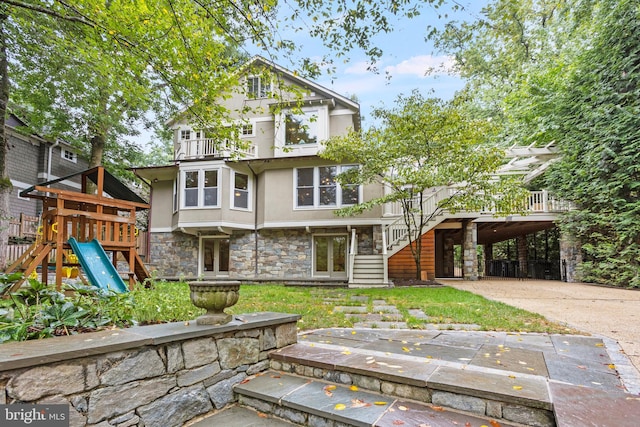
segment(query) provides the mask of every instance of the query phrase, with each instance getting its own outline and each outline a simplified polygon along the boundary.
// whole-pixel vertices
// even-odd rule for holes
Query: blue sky
[[[480,17],[480,11],[490,0],[460,0],[456,2],[465,9],[449,13],[446,18],[438,19],[438,13],[428,6],[423,7],[420,16],[410,19],[406,18],[393,21],[394,29],[392,33],[376,36],[374,43],[384,51],[383,57],[377,64],[379,71],[378,75],[367,70],[368,63],[364,53],[357,51],[349,52],[349,63],[343,64],[341,58],[335,62],[338,68],[333,76],[323,76],[315,79],[316,82],[343,95],[356,95],[360,103],[364,127],[371,123],[370,112],[373,107],[378,106],[392,107],[396,98],[401,94],[409,95],[415,88],[426,94],[433,90],[433,96],[448,99],[452,97],[455,91],[463,86],[462,80],[456,76],[439,73],[429,76],[424,75],[428,69],[451,64],[451,59],[434,51],[434,47],[425,41],[428,25],[441,27],[450,20],[471,21]],[[302,48],[302,55],[314,58],[320,58],[323,49],[319,42],[298,35],[293,38]],[[388,71],[390,79],[385,76]]]

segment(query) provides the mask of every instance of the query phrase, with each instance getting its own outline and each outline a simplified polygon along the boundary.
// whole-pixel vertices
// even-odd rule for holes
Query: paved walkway
[[[550,320],[566,324],[580,331],[601,335],[614,339],[619,343],[626,355],[635,366],[635,370],[640,370],[640,291],[603,287],[578,283],[567,283],[559,281],[533,280],[482,280],[474,282],[455,280],[438,279],[439,282],[455,288],[479,294],[489,299],[500,301],[516,307],[541,314]]]

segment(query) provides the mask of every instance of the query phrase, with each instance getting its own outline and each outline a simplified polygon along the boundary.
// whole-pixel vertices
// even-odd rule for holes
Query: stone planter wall
[[[193,322],[163,324],[18,343],[0,344],[0,404],[34,403],[47,404],[69,404],[70,426],[126,427],[130,426],[159,427],[181,426],[187,421],[224,407],[234,401],[232,387],[246,378],[269,367],[268,352],[296,342],[296,323],[300,316],[274,313],[260,313],[238,316],[230,323],[220,326],[200,326]]]

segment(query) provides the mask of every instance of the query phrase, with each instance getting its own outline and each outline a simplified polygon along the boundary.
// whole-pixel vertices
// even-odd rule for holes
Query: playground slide
[[[89,242],[81,243],[72,237],[68,240],[74,253],[76,254],[85,274],[93,285],[105,289],[109,289],[117,293],[128,292],[128,287],[127,287],[99,242],[95,239]]]

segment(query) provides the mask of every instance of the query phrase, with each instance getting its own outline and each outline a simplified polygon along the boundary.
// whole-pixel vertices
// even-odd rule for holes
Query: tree
[[[339,210],[337,214],[348,216],[357,214],[381,204],[398,202],[402,205],[404,226],[416,267],[416,278],[420,279],[421,246],[420,240],[430,222],[445,210],[454,213],[461,210],[478,211],[486,207],[492,207],[498,215],[521,211],[527,194],[514,178],[499,177],[494,174],[504,159],[504,153],[490,138],[495,129],[490,120],[473,118],[460,97],[448,102],[433,98],[426,98],[415,90],[410,96],[397,98],[397,107],[390,109],[376,108],[371,115],[381,123],[361,133],[354,132],[344,137],[336,137],[329,140],[320,156],[338,162],[357,162],[361,167],[350,169],[337,177],[343,185],[378,183],[388,189],[383,196]],[[441,188],[452,189],[439,199],[434,207],[427,201]]]
[[[319,0],[297,0],[290,16],[283,15],[276,0],[257,2],[246,0],[225,3],[209,0],[148,0],[135,2],[120,0],[0,0],[0,126],[3,130],[9,98],[9,81],[12,77],[17,90],[15,101],[25,102],[31,123],[42,128],[36,130],[46,135],[63,135],[67,138],[91,144],[90,165],[102,164],[105,147],[115,147],[123,142],[121,137],[131,132],[130,121],[142,117],[147,109],[164,101],[164,112],[159,119],[181,111],[195,123],[215,128],[221,141],[234,137],[228,127],[215,125],[227,122],[231,113],[215,100],[229,96],[230,88],[238,88],[239,56],[228,53],[252,47],[273,59],[294,57],[297,45],[279,36],[289,30],[311,32],[341,56],[354,47],[364,49],[374,61],[383,52],[368,43],[374,35],[392,29],[386,15],[417,15],[422,4],[404,0],[394,0],[381,5],[367,0],[326,2]],[[6,201],[10,193],[10,181],[4,166],[5,138],[0,133],[0,184],[0,210],[0,265],[4,265],[8,208]],[[331,60],[319,63],[304,58],[295,64],[301,75],[314,76],[322,67],[331,70]],[[311,24],[301,25],[297,19],[305,15]],[[423,3],[439,5],[443,0],[429,0]],[[18,74],[9,75],[14,65]],[[32,83],[36,91],[28,92]]]
[[[563,217],[559,224],[563,233],[576,236],[582,245],[584,260],[579,274],[582,280],[613,285],[640,287],[640,228],[637,222],[639,185],[638,164],[640,121],[637,112],[640,106],[640,29],[639,25],[640,5],[632,0],[596,0],[576,2],[535,0],[496,0],[489,6],[483,19],[467,27],[450,26],[447,33],[439,34],[441,48],[456,55],[462,72],[484,106],[493,105],[492,111],[500,113],[503,138],[511,143],[547,145],[556,144],[563,157],[544,174],[545,185],[558,196],[573,202],[576,209]]]

